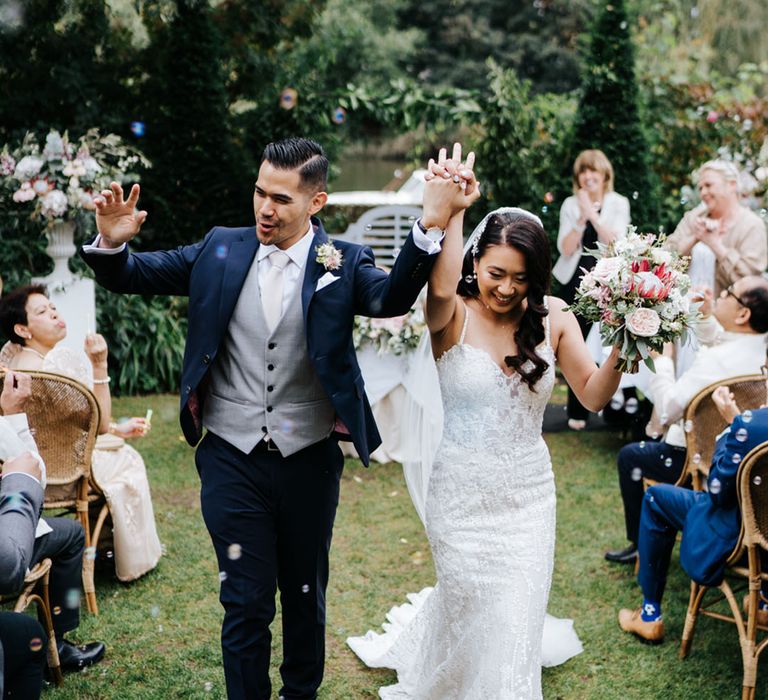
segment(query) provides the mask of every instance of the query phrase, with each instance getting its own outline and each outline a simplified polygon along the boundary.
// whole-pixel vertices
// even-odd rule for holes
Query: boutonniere
[[[331,241],[315,247],[317,254],[316,261],[324,266],[327,271],[337,270],[342,266],[343,256],[342,252],[335,247]]]

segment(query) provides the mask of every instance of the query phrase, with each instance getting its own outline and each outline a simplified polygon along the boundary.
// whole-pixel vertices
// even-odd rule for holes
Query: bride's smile
[[[526,297],[528,290],[528,285],[525,261],[525,256],[518,250],[509,246],[489,245],[482,257],[475,262],[480,301],[485,307],[496,314],[507,314],[514,310],[522,310],[517,308]]]

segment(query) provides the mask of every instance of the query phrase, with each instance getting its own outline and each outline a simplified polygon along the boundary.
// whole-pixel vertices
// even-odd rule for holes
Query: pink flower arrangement
[[[418,345],[420,338],[426,327],[421,304],[417,303],[408,313],[402,316],[391,318],[370,318],[360,316],[356,317],[353,332],[353,340],[356,350],[368,345],[374,347],[379,354],[388,354],[400,355],[415,349]]]
[[[690,303],[687,293],[690,287],[690,280],[686,272],[688,261],[663,248],[663,238],[650,234],[639,234],[630,226],[627,236],[608,245],[598,244],[599,250],[593,253],[598,260],[594,268],[583,275],[572,310],[590,321],[599,322],[603,343],[620,347],[620,358],[617,368],[626,371],[636,371],[641,359],[653,370],[652,351],[660,352],[664,344],[679,338],[684,339],[698,318],[698,305]]]
[[[49,225],[57,221],[74,219],[81,211],[96,209],[92,198],[112,182],[138,181],[138,174],[132,171],[136,166],[149,167],[149,162],[136,150],[124,144],[117,135],[99,136],[98,131],[93,129],[76,141],[70,140],[67,133],[61,134],[53,129],[49,132],[42,147],[33,133],[28,133],[18,147],[7,144],[0,150],[0,192],[4,191],[12,201],[30,210],[30,219],[43,219]]]

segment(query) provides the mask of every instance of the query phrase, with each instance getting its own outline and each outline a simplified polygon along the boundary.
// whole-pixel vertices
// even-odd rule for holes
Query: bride
[[[618,350],[598,370],[585,346],[577,320],[561,300],[547,295],[550,273],[550,254],[547,237],[538,218],[524,210],[505,208],[490,213],[476,228],[462,254],[463,210],[480,195],[473,173],[474,155],[463,164],[458,143],[449,161],[443,148],[437,163],[430,161],[430,178],[424,191],[425,226],[439,188],[454,188],[451,210],[440,213],[447,224],[442,249],[429,280],[425,313],[437,368],[444,415],[443,435],[428,475],[424,516],[439,584],[411,598],[413,603],[393,610],[384,635],[369,634],[346,641],[367,665],[396,669],[399,683],[379,690],[381,698],[404,700],[512,700],[541,698],[542,636],[553,565],[555,533],[555,488],[549,453],[541,434],[543,413],[555,382],[555,361],[582,404],[598,412],[616,391],[621,374],[614,370]],[[563,651],[560,662],[581,650],[578,638],[568,629],[576,648]],[[411,491],[419,479],[409,478]],[[547,638],[559,642],[559,632]]]

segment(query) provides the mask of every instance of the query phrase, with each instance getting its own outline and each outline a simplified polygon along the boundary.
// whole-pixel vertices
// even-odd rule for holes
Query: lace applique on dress
[[[555,356],[550,344],[549,322],[546,318],[545,339],[537,351],[550,365],[532,391],[517,374],[507,375],[484,349],[465,344],[468,312],[459,342],[437,360],[445,417],[442,442],[435,458],[426,500],[427,532],[434,557],[438,585],[413,597],[410,604],[393,609],[387,633],[349,639],[348,643],[367,664],[397,669],[398,684],[380,690],[381,698],[409,700],[540,700],[542,660],[553,666],[582,651],[571,622],[547,617],[547,635],[543,631],[553,564],[555,535],[555,489],[549,454],[541,434],[544,410],[555,382]],[[546,639],[546,659],[542,657],[542,636]]]

